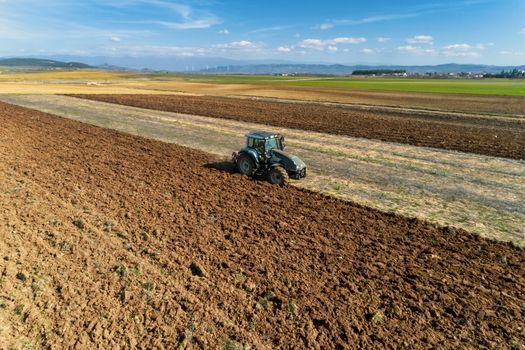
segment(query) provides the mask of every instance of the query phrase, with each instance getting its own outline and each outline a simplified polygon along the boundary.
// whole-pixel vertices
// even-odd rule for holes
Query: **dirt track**
[[[0,107],[0,256],[1,286],[0,337],[5,345],[20,340],[63,348],[72,345],[90,347],[92,343],[114,348],[139,344],[144,348],[163,347],[232,348],[241,344],[263,348],[374,348],[389,347],[414,348],[523,347],[525,316],[525,252],[509,245],[488,241],[461,231],[437,228],[419,221],[385,214],[293,188],[281,189],[213,168],[214,158],[204,153],[95,127],[2,103]]]
[[[71,95],[78,97],[145,108],[231,119],[250,122],[329,133],[423,146],[447,149],[517,159],[525,159],[525,122],[519,119],[475,116],[418,115],[413,113],[356,111],[349,109],[309,104],[283,103],[218,97],[202,97],[167,95]]]

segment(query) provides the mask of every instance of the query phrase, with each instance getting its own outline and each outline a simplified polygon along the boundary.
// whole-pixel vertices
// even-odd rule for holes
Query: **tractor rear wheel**
[[[254,162],[250,156],[247,154],[243,153],[238,156],[237,161],[237,167],[239,172],[245,175],[252,176],[255,172],[255,166]]]
[[[272,168],[268,174],[268,178],[270,182],[271,183],[276,185],[283,186],[287,185],[289,182],[289,176],[287,172],[284,168],[280,166],[275,166],[277,167]]]

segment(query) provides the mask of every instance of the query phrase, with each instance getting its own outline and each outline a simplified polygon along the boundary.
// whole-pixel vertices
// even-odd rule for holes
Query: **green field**
[[[403,79],[375,78],[342,78],[338,77],[332,78],[287,77],[265,76],[245,76],[234,75],[230,76],[192,76],[191,80],[211,81],[217,83],[239,83],[262,84],[293,86],[320,87],[337,88],[360,89],[417,92],[450,93],[487,94],[525,96],[525,80],[515,80],[493,79],[482,80],[436,79],[411,79],[407,78]]]
[[[387,79],[375,79],[339,79],[295,82],[294,85],[299,86],[331,87],[346,88],[354,88],[379,90],[417,92],[450,93],[487,94],[525,96],[525,81],[497,80],[445,80]]]
[[[413,92],[448,93],[482,94],[499,95],[525,96],[525,80],[490,79],[478,80],[456,79],[423,79],[401,78],[364,78],[342,77],[290,77],[255,75],[201,75],[179,74],[175,75],[169,74],[158,74],[151,77],[159,79],[175,76],[189,81],[225,84],[256,84],[290,86],[322,87],[333,88],[362,89]]]

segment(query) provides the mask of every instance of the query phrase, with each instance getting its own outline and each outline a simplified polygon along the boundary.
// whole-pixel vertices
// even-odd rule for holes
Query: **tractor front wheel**
[[[289,177],[287,172],[284,168],[280,166],[275,166],[277,167],[272,168],[268,174],[268,176],[269,182],[275,185],[284,186],[288,184],[289,182]]]
[[[239,172],[245,175],[252,176],[255,172],[255,166],[254,162],[248,154],[242,153],[238,156],[237,161],[237,167]]]

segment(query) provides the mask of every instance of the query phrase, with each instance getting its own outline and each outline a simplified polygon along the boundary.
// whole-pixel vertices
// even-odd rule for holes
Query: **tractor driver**
[[[265,151],[265,140],[261,139],[256,139],[254,143],[254,147],[257,151],[259,155],[260,160],[264,161],[265,162],[266,161],[268,157]]]

